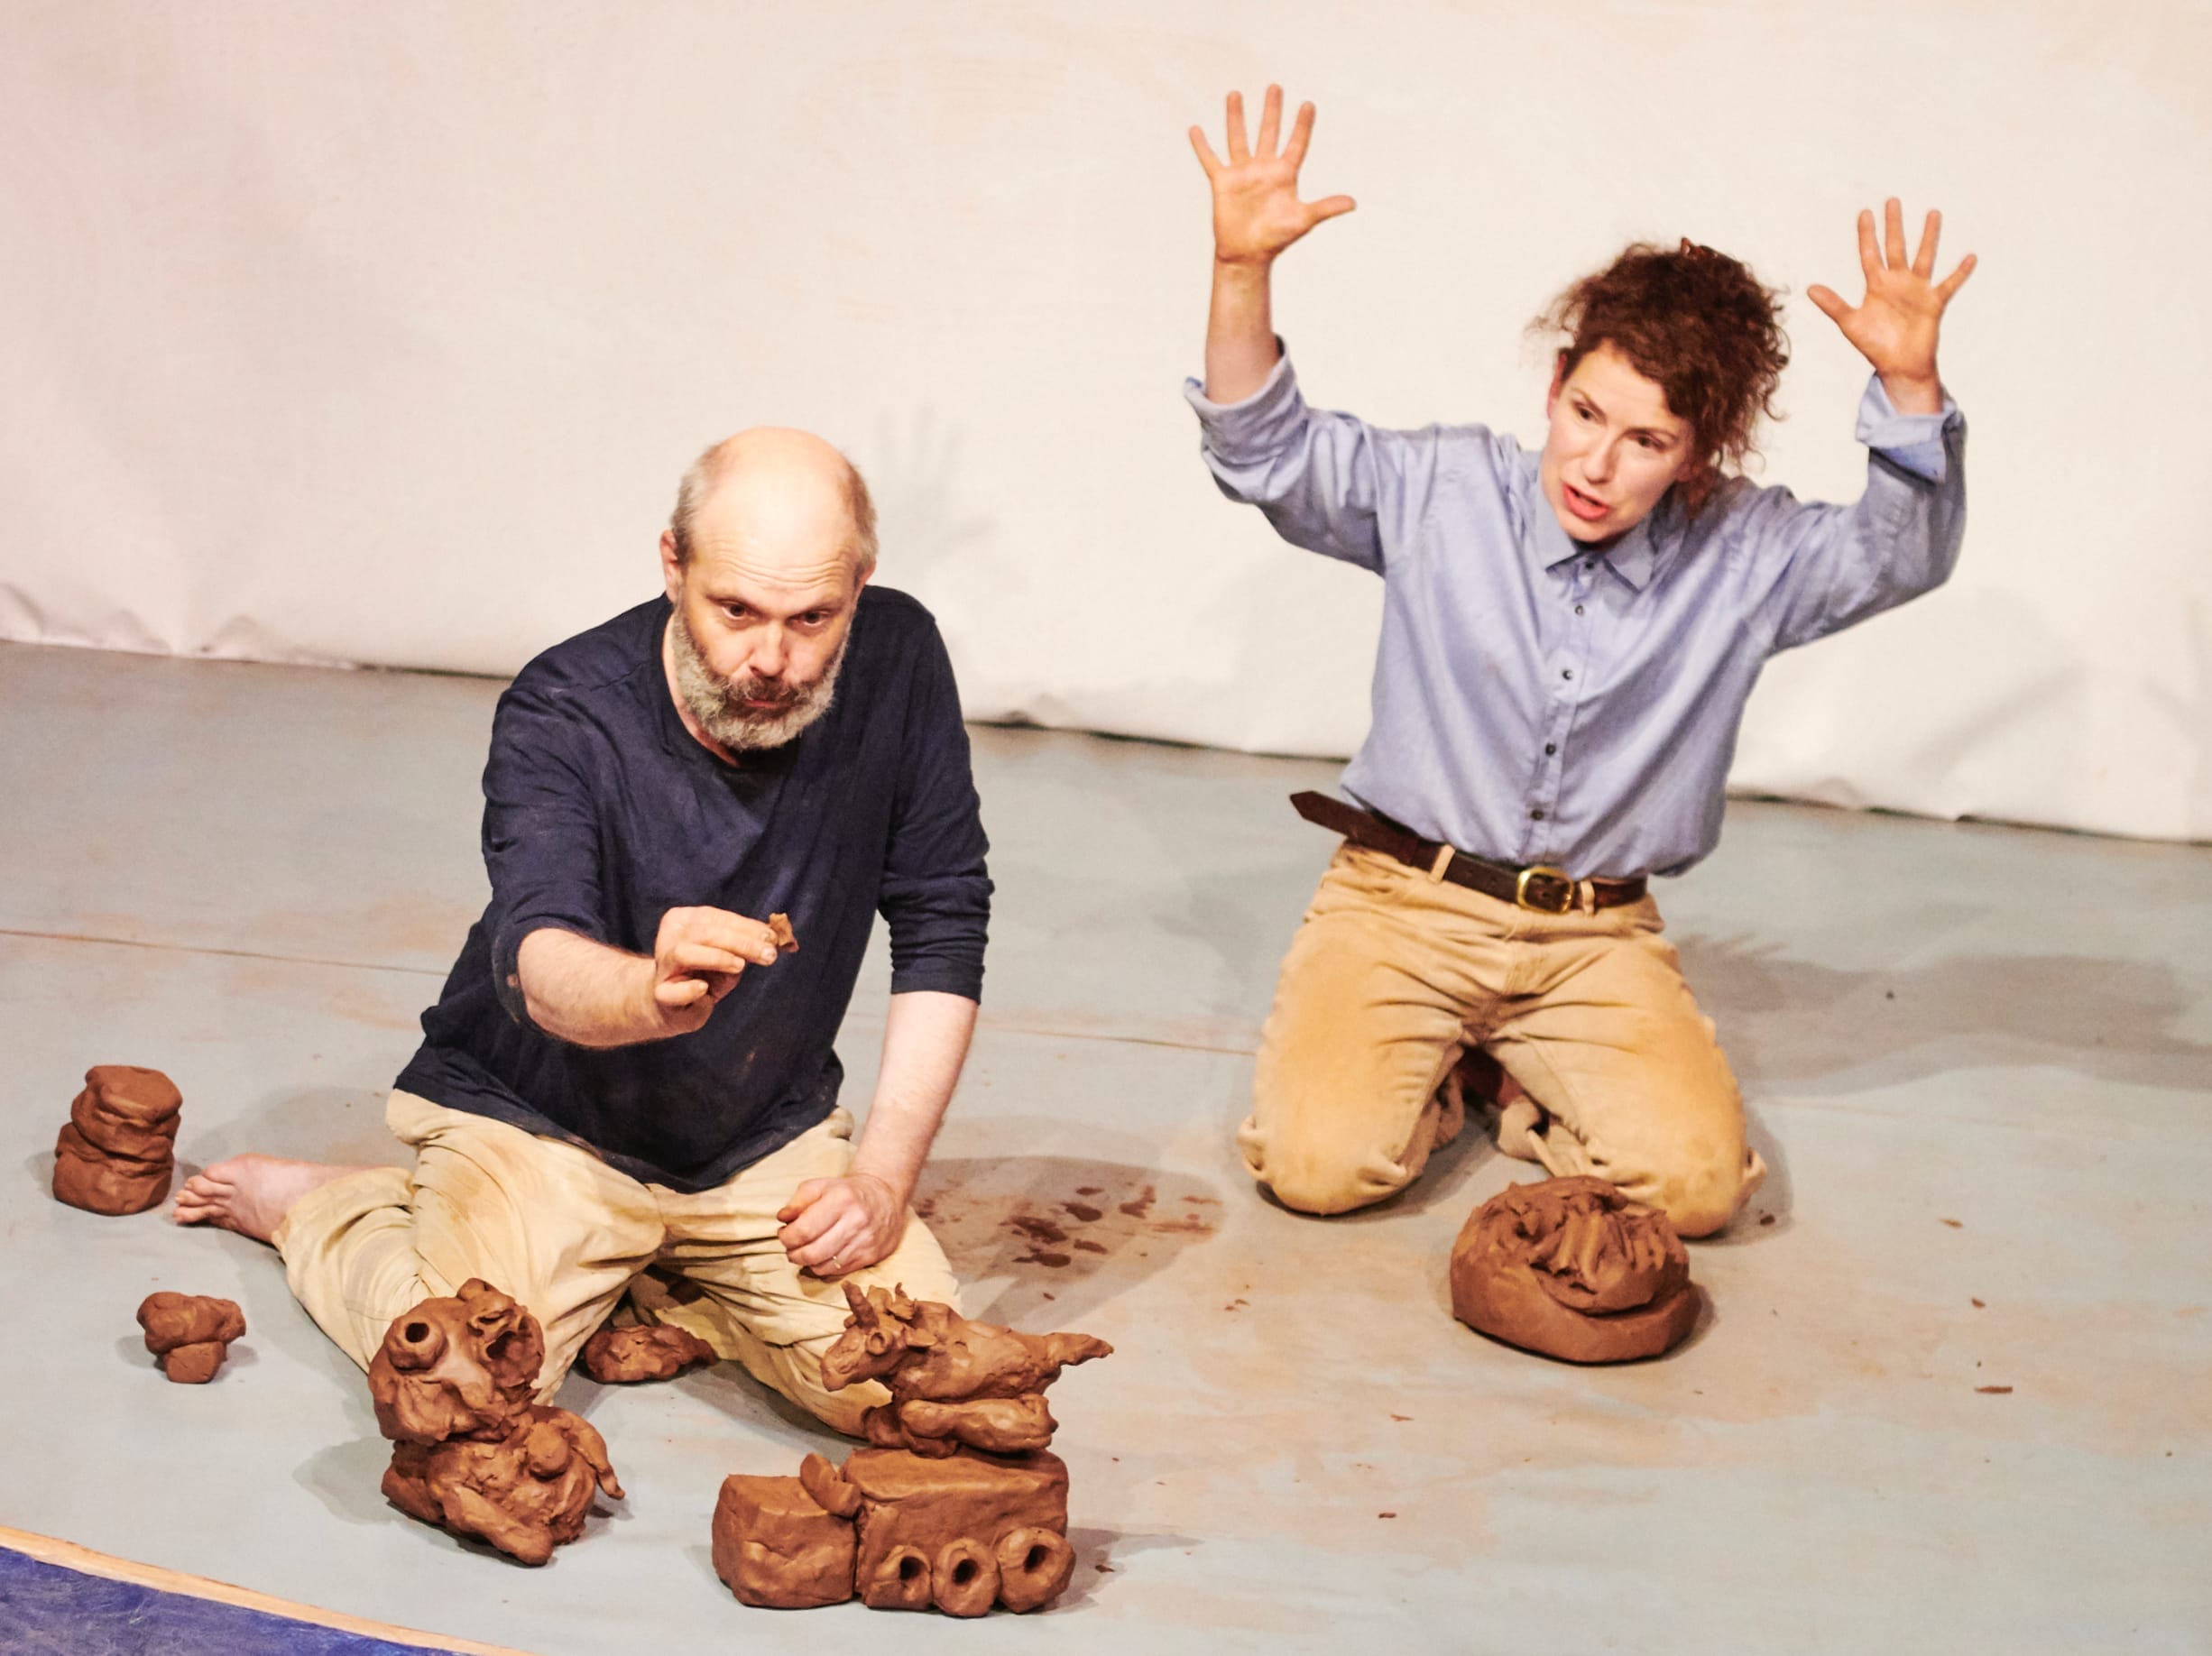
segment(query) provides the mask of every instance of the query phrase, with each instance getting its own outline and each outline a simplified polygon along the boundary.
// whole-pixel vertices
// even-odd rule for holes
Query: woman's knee
[[[1341,1140],[1338,1136],[1303,1135],[1286,1131],[1278,1125],[1264,1128],[1249,1120],[1239,1135],[1239,1145],[1250,1173],[1286,1206],[1298,1211],[1324,1216],[1354,1210],[1388,1198],[1411,1182],[1418,1169],[1408,1171],[1404,1162],[1382,1155],[1370,1145]]]
[[[1752,1158],[1739,1148],[1716,1155],[1672,1158],[1644,1177],[1621,1184],[1624,1193],[1664,1212],[1679,1235],[1688,1239],[1710,1236],[1724,1228],[1740,1209],[1754,1186],[1749,1175]]]

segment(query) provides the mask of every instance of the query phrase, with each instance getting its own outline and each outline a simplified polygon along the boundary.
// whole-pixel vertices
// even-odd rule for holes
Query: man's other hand
[[[720,1000],[731,991],[748,965],[770,966],[780,957],[775,936],[765,923],[716,908],[704,906],[672,908],[664,914],[656,936],[650,989],[649,1016],[664,1035],[686,1034],[703,1026]]]
[[[839,1276],[876,1264],[894,1251],[903,1234],[906,1219],[905,1202],[886,1181],[871,1174],[855,1173],[838,1178],[808,1180],[798,1185],[790,1202],[779,1212],[779,1237],[793,1264],[821,1277]]]

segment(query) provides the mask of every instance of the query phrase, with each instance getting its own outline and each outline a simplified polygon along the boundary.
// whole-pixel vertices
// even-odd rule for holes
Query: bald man
[[[295,1296],[346,1353],[365,1367],[395,1316],[480,1276],[528,1305],[546,1329],[540,1396],[550,1397],[586,1338],[612,1314],[681,1325],[834,1427],[852,1432],[880,1386],[824,1391],[818,1359],[845,1323],[845,1281],[959,1303],[954,1278],[909,1199],[965,1056],[980,993],[991,886],[956,686],[932,617],[908,596],[869,584],[876,557],[874,512],[860,474],[830,445],[804,433],[757,429],[709,449],[684,477],[659,551],[665,593],[531,661],[499,700],[484,780],[483,844],[493,890],[389,1099],[388,1125],[417,1157],[412,1171],[237,1155],[186,1182],[174,1207],[179,1223],[214,1223],[274,1244]],[[891,991],[877,1088],[857,1145],[834,1047],[877,912],[890,930]],[[781,914],[797,946],[787,951],[769,921]]]

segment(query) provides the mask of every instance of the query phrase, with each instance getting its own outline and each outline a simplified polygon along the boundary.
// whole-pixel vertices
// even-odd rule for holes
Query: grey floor
[[[972,1624],[901,1618],[902,1649],[1230,1650],[2202,1651],[2212,1647],[2212,851],[1739,803],[1719,856],[1662,896],[1688,967],[1736,1059],[1774,1176],[1750,1216],[1692,1256],[1716,1313],[1666,1361],[1589,1373],[1513,1354],[1452,1321],[1443,1281],[1448,1243],[1474,1204],[1525,1171],[1470,1134],[1402,1201],[1333,1222],[1293,1217],[1254,1196],[1230,1149],[1273,970],[1329,849],[1282,801],[1332,768],[1031,731],[979,730],[977,753],[1000,893],[982,1031],[926,1191],[979,1315],[1098,1333],[1119,1349],[1055,1389],[1081,1559],[1075,1587],[1049,1615]],[[290,1302],[274,1256],[244,1238],[64,1210],[45,1194],[52,1138],[89,1063],[155,1064],[181,1085],[187,1164],[244,1149],[393,1161],[380,1100],[482,896],[475,791],[495,685],[465,679],[231,666],[9,647],[0,652],[0,1112],[12,1146],[0,1182],[0,1318],[14,1333],[0,1411],[0,1523],[346,1612],[541,1652],[816,1649],[889,1631],[857,1607],[786,1615],[741,1609],[711,1574],[707,1522],[724,1472],[787,1470],[826,1437],[726,1368],[619,1393],[572,1379],[563,1397],[606,1434],[630,1498],[537,1572],[404,1520],[376,1492],[383,1458],[361,1378]],[[131,1311],[157,1286],[237,1297],[251,1332],[214,1385],[170,1387],[139,1348]],[[885,996],[879,955],[842,1043],[864,1101]],[[1041,1264],[1038,1219],[1100,1246]]]

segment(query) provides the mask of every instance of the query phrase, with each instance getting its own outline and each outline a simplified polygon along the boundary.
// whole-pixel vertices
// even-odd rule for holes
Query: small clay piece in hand
[[[591,1378],[602,1384],[622,1384],[670,1379],[692,1365],[717,1361],[714,1348],[686,1329],[668,1325],[642,1325],[624,1328],[602,1327],[585,1342],[581,1355]]]
[[[780,912],[770,914],[768,922],[773,939],[780,952],[785,953],[797,952],[798,946],[788,915]]]
[[[174,1145],[181,1101],[178,1088],[160,1071],[127,1065],[97,1065],[87,1072],[85,1087],[73,1102],[69,1120],[60,1131],[51,1189],[57,1201],[105,1216],[132,1214],[155,1207],[169,1191],[174,1166]]]
[[[1454,1315],[1479,1331],[1525,1349],[1577,1363],[1608,1363],[1656,1356],[1678,1343],[1696,1322],[1700,1294],[1690,1282],[1687,1252],[1664,1213],[1631,1201],[1610,1183],[1592,1177],[1570,1177],[1508,1187],[1471,1213],[1452,1250],[1451,1278]]]
[[[136,1320],[144,1331],[144,1343],[170,1380],[180,1384],[206,1384],[223,1366],[228,1344],[243,1336],[246,1329],[240,1307],[229,1299],[160,1291],[147,1297],[137,1310]]]
[[[573,1412],[531,1402],[545,1352],[540,1327],[528,1311],[490,1284],[473,1278],[454,1297],[428,1299],[393,1320],[368,1373],[379,1429],[396,1444],[382,1488],[392,1504],[419,1520],[484,1541],[529,1565],[544,1564],[555,1546],[578,1538],[596,1491],[619,1499],[622,1494],[599,1432]]]

